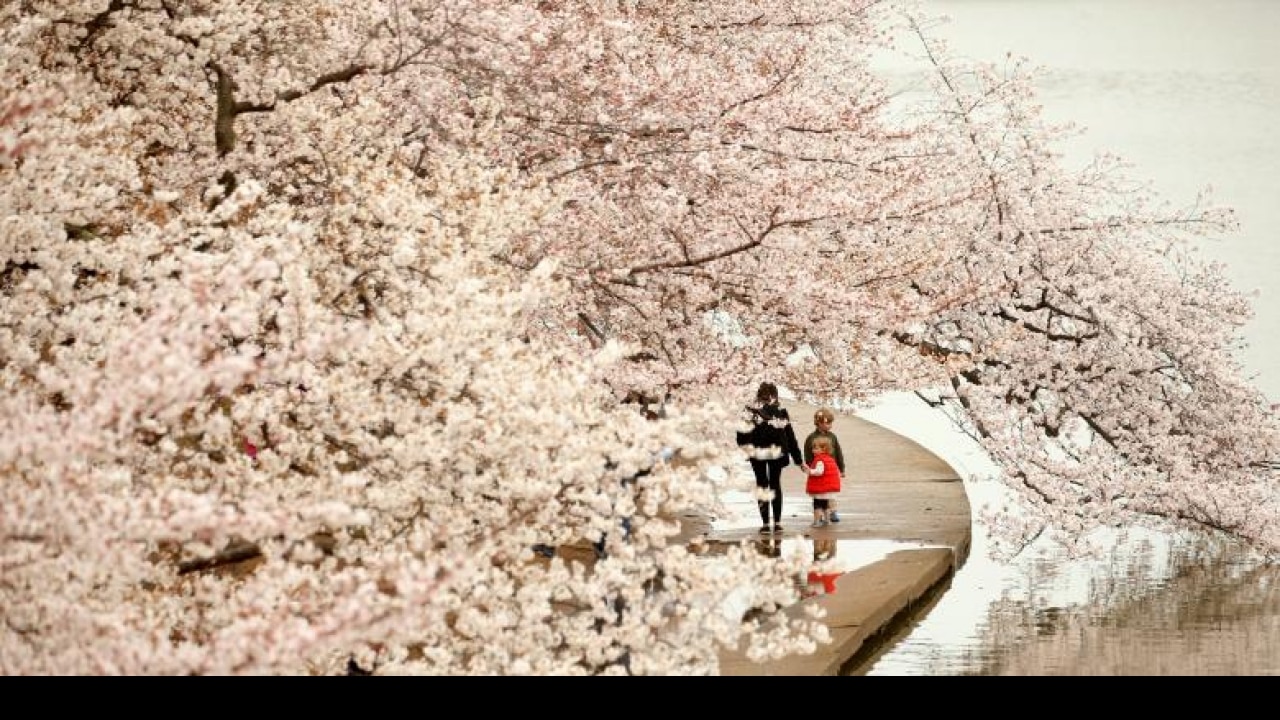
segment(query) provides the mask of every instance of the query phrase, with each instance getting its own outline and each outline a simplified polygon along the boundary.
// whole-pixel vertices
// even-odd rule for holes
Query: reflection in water
[[[805,598],[823,595],[830,595],[836,593],[836,581],[844,572],[837,560],[837,541],[831,537],[815,537],[813,543],[813,562],[806,574],[804,586],[801,590],[801,596]]]
[[[1085,578],[1078,577],[1082,564],[1044,555],[1024,564],[1020,572],[1025,592],[1010,588],[989,606],[986,619],[968,643],[944,647],[907,638],[881,656],[864,674],[960,675],[1280,675],[1280,568],[1269,564],[1240,547],[1229,544],[1208,546],[1176,545],[1163,552],[1127,547],[1115,556],[1132,557],[1122,566],[1096,562]],[[1074,603],[1053,602],[1065,583],[1083,580],[1088,591]],[[1058,571],[1063,567],[1072,567],[1073,579]]]
[[[785,536],[762,536],[749,542],[762,555],[773,558],[792,557],[811,557],[811,561],[804,564],[803,570],[794,578],[798,595],[803,599],[835,593],[837,581],[845,574],[883,559],[891,553],[906,549],[922,549],[930,546],[925,544],[876,539],[838,538],[832,535],[818,534],[814,536],[795,535]],[[713,551],[722,551],[731,543],[711,542],[707,547]]]
[[[802,563],[802,567],[791,579],[797,595],[802,602],[811,598],[836,592],[836,582],[841,576],[857,567],[876,561],[884,543],[849,540],[839,540],[829,536],[820,537],[768,535],[749,541],[749,545],[766,557],[778,559],[785,557],[796,558],[813,556],[811,561]],[[842,545],[856,548],[855,557],[848,557],[843,561],[838,558],[838,548]],[[707,545],[708,550],[721,551],[729,547],[731,543],[713,542]],[[743,619],[752,619],[759,616],[760,607],[746,609]]]
[[[822,534],[814,536],[793,534],[789,535],[766,535],[751,539],[749,544],[762,554],[774,558],[804,556],[812,558],[812,568],[825,573],[843,574],[874,563],[897,551],[938,547],[930,544],[873,538],[840,538],[834,535]],[[711,540],[707,542],[708,552],[719,552],[736,544],[736,541]]]

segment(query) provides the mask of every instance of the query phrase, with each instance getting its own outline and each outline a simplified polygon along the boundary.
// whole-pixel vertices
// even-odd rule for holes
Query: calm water
[[[1172,546],[1158,539],[1151,548],[1132,541],[1105,558],[1090,562],[1047,556],[1029,558],[999,569],[967,567],[924,617],[900,631],[898,639],[859,674],[885,675],[1280,675],[1280,571],[1233,547]]]
[[[1207,257],[1224,263],[1228,275],[1241,290],[1257,291],[1255,320],[1246,329],[1249,344],[1240,357],[1262,392],[1280,401],[1280,293],[1274,280],[1280,273],[1280,136],[1275,129],[1280,117],[1280,2],[1265,0],[931,0],[922,6],[952,19],[938,30],[961,55],[995,61],[1011,51],[1043,68],[1042,95],[1050,120],[1079,122],[1088,133],[1065,148],[1071,161],[1082,162],[1098,150],[1110,150],[1132,161],[1136,173],[1172,201],[1186,203],[1208,185],[1218,201],[1236,208],[1242,229],[1231,237],[1208,239],[1202,249]],[[1092,562],[1031,550],[1012,563],[998,563],[986,556],[986,537],[979,526],[970,559],[932,609],[862,671],[869,675],[1035,675],[1050,674],[1199,675],[1280,675],[1280,568],[1264,564],[1233,547],[1181,542],[1165,537],[1099,538],[1109,551]],[[1002,496],[997,484],[979,480],[992,472],[984,456],[935,417],[924,421],[907,398],[895,398],[864,414],[934,450],[962,473],[974,508]],[[891,68],[900,82],[913,82],[910,69]]]
[[[970,558],[930,609],[900,631],[878,656],[857,670],[858,675],[1280,675],[1280,569],[1233,545],[1139,533],[1123,538],[1104,534],[1095,538],[1102,552],[1092,559],[1065,558],[1051,545],[1033,546],[1012,562],[999,562],[990,558],[988,536],[981,525],[975,527]],[[976,444],[955,430],[949,420],[907,393],[888,397],[859,415],[920,442],[944,459],[962,476],[973,508],[1004,500],[1006,491],[991,479],[995,467]]]

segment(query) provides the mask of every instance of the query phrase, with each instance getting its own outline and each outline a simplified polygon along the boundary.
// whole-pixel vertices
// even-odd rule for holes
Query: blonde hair
[[[823,421],[834,422],[834,415],[833,411],[827,408],[819,408],[814,415],[814,420],[815,424]]]
[[[818,437],[813,440],[812,448],[815,453],[822,452],[829,454],[833,451],[832,444],[829,438],[823,437]]]

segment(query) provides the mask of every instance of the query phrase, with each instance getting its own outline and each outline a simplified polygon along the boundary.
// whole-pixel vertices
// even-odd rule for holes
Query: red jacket
[[[807,586],[805,590],[802,594],[808,596],[813,596],[819,594],[818,587],[822,588],[821,594],[830,595],[836,593],[836,582],[842,573],[838,572],[822,573],[815,570],[810,570],[807,575]]]
[[[821,461],[824,466],[824,472],[819,476],[808,475],[805,489],[807,494],[812,495],[840,492],[841,486],[841,475],[835,460],[829,453],[815,453],[813,460],[814,465]]]

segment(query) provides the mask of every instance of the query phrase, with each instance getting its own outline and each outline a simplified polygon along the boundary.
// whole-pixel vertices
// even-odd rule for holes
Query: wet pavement
[[[712,543],[752,541],[765,552],[815,552],[823,560],[804,578],[801,603],[785,611],[799,615],[809,603],[822,606],[832,640],[809,656],[792,656],[761,663],[752,662],[741,652],[725,652],[720,659],[723,675],[834,675],[852,672],[900,622],[923,609],[967,558],[971,540],[970,505],[961,479],[954,469],[914,441],[853,415],[837,412],[833,430],[841,441],[847,470],[837,504],[842,522],[812,529],[812,502],[804,493],[804,476],[798,468],[789,467],[783,472],[783,533],[779,536],[760,536],[760,520],[754,495],[745,491],[724,497],[729,513],[713,520],[705,538]],[[814,406],[785,401],[800,441],[813,429]],[[738,471],[751,478],[745,457]]]

